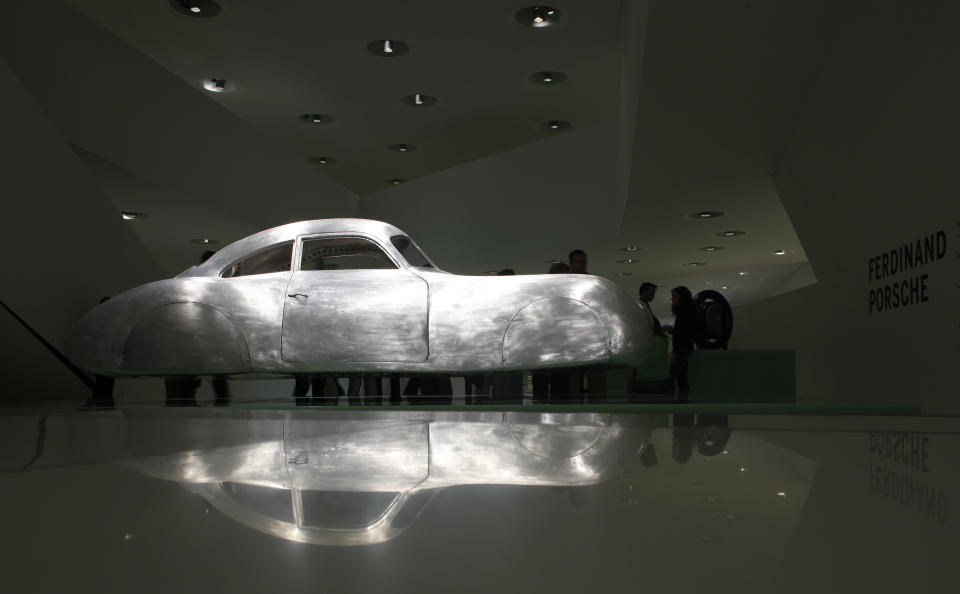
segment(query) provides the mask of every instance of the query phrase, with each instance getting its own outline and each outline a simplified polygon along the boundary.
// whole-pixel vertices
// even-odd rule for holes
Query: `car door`
[[[393,260],[382,247],[369,238],[355,235],[326,234],[302,237],[298,241],[295,269],[288,284],[284,305],[281,352],[283,360],[291,362],[421,362],[427,360],[428,285],[425,281]]]

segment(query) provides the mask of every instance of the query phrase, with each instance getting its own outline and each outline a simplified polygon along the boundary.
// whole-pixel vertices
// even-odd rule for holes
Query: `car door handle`
[[[294,298],[295,299],[306,298],[309,296],[306,294],[299,293],[295,293],[293,294],[288,294],[288,297]]]

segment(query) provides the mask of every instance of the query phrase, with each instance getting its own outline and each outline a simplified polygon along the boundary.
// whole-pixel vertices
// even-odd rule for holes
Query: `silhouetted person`
[[[652,329],[655,335],[663,335],[664,331],[661,324],[654,314],[652,308],[652,303],[656,296],[657,285],[649,282],[643,282],[639,289],[638,296],[645,306],[644,310],[646,313]]]
[[[201,383],[200,379],[196,377],[169,377],[165,379],[165,389],[166,395],[165,406],[170,407],[193,407],[198,406],[195,396],[197,390]]]
[[[568,261],[571,273],[576,274],[589,274],[587,271],[587,255],[585,251],[580,249],[575,249],[570,252],[568,256]]]
[[[548,403],[565,403],[569,401],[571,374],[558,371],[540,371],[532,374],[533,392],[533,398],[534,402],[543,404]],[[570,272],[570,266],[562,262],[554,262],[548,270],[548,274],[565,274]]]
[[[400,376],[396,375],[391,375],[389,378],[389,389],[390,393],[389,400],[390,405],[399,405],[402,401],[402,394],[400,388]]]
[[[415,405],[447,405],[452,404],[452,382],[450,376],[426,375],[411,377],[404,392],[410,404]]]
[[[523,372],[507,372],[503,373],[492,374],[492,402],[502,404],[522,404],[523,400]]]
[[[694,349],[696,321],[696,311],[691,293],[686,286],[678,286],[671,290],[672,309],[675,319],[672,331],[673,339],[673,357],[670,367],[671,377],[676,384],[678,401],[685,402],[690,389],[687,376],[688,363]]]
[[[492,374],[472,374],[465,377],[465,405],[475,405],[488,404],[492,402],[490,391],[492,386]]]
[[[343,395],[343,391],[334,377],[322,375],[295,375],[294,397],[296,405],[300,406],[313,405],[337,405],[339,396]],[[312,390],[312,399],[307,397],[307,393]]]
[[[382,404],[382,387],[381,378],[377,376],[368,374],[360,376],[349,376],[347,394],[349,404],[354,406],[359,405],[378,405]],[[362,384],[364,394],[362,402],[359,395]]]
[[[572,374],[573,378],[571,393],[571,402],[582,402],[586,400],[592,403],[606,403],[606,373],[601,371],[584,374]],[[574,249],[567,255],[571,274],[589,274],[587,267],[588,260],[586,252],[580,249]],[[584,388],[584,379],[587,384]]]
[[[112,395],[116,378],[94,374],[94,384],[91,398],[84,402],[85,403],[79,409],[83,411],[96,410],[115,410],[115,403]]]

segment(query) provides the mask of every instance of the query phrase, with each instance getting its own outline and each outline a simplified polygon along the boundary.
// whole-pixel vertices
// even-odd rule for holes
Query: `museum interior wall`
[[[292,158],[284,149],[202,93],[66,3],[56,1],[41,8],[11,7],[13,14],[5,21],[0,50],[19,78],[68,142],[152,190],[155,201],[162,201],[161,210],[173,213],[196,210],[197,231],[232,238],[295,220],[354,215],[358,197],[301,159]],[[169,233],[188,233],[179,227],[165,227]],[[163,220],[153,220],[153,227],[163,227]]]
[[[52,123],[6,63],[0,59],[0,93],[8,110],[17,117],[4,117],[1,166],[6,224],[3,237],[5,272],[2,284],[2,301],[52,343],[60,345],[73,322],[105,297],[159,275],[156,264],[138,239],[124,225],[113,206]],[[0,319],[4,340],[0,342],[0,363],[4,384],[0,399],[7,401],[84,398],[87,388],[66,370],[46,349],[5,311]]]
[[[362,196],[360,214],[367,218],[390,221],[412,235],[426,252],[434,257],[441,268],[449,268],[449,262],[456,262],[455,271],[513,269],[522,274],[545,273],[551,264],[544,260],[554,257],[565,260],[570,249],[607,242],[616,235],[623,213],[617,199],[617,153],[618,129],[615,119],[480,159],[393,187]]]
[[[957,178],[950,158],[955,152],[960,94],[955,77],[945,76],[960,59],[960,43],[949,24],[959,17],[955,5],[885,6],[861,13],[855,30],[843,39],[810,96],[808,109],[798,123],[796,134],[773,178],[819,283],[735,310],[734,348],[792,348],[797,351],[798,399],[802,402],[919,403],[927,413],[957,413],[956,369],[960,331],[957,309],[960,206]],[[902,246],[914,246],[931,242],[934,250],[905,267]],[[895,268],[891,251],[899,262]]]

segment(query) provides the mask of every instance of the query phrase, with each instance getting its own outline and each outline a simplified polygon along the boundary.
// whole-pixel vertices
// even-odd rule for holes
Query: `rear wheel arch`
[[[175,302],[162,305],[145,314],[131,329],[123,346],[121,364],[125,372],[148,375],[194,375],[250,372],[250,357],[248,345],[243,335],[225,313],[215,307],[197,302]]]

